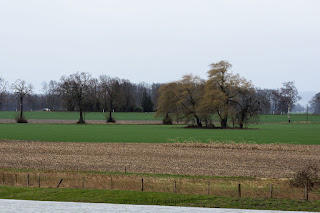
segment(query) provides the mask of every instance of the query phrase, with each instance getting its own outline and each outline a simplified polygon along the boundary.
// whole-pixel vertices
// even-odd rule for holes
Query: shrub
[[[172,121],[171,117],[167,115],[163,120],[162,120],[164,125],[172,125],[173,122]]]
[[[17,118],[16,121],[18,123],[28,123],[27,119],[23,118]]]
[[[112,117],[108,117],[107,119],[107,123],[115,123],[116,122],[114,118]]]
[[[23,116],[23,117],[18,116],[17,115],[15,119],[17,123],[28,123],[27,119]]]
[[[144,109],[142,107],[138,106],[134,108],[134,112],[144,112]]]
[[[306,186],[311,189],[313,186],[314,188],[315,183],[317,183],[318,179],[318,173],[319,169],[314,165],[309,165],[304,168],[300,170],[295,174],[294,178],[290,181],[290,185],[296,187],[300,187],[302,188]]]

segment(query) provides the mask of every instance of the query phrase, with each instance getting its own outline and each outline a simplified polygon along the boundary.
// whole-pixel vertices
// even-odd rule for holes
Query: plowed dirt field
[[[12,168],[21,169],[25,168],[47,170],[95,171],[118,172],[124,172],[124,168],[131,173],[144,173],[167,174],[221,176],[252,176],[257,177],[280,178],[292,177],[295,172],[310,163],[319,165],[320,161],[320,146],[314,145],[285,145],[275,144],[271,145],[243,144],[222,144],[218,143],[210,144],[167,143],[161,144],[131,143],[81,143],[49,142],[5,141],[0,141],[0,168]]]

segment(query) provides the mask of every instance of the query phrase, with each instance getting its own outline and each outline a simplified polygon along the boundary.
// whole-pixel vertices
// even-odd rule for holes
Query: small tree
[[[283,87],[279,90],[281,91],[280,94],[283,99],[283,101],[285,104],[287,108],[288,120],[288,122],[291,122],[290,117],[290,112],[293,106],[297,101],[301,99],[300,95],[299,97],[298,95],[298,91],[293,81],[291,81],[283,83]]]
[[[170,82],[172,83],[163,84],[158,90],[159,96],[158,100],[156,113],[156,117],[164,117],[163,123],[166,124],[170,124],[172,123],[172,119],[170,118],[169,113],[172,114],[178,114],[178,108],[177,103],[178,99],[175,93],[174,93],[176,86],[177,88],[177,83],[175,82]]]
[[[27,121],[24,116],[23,112],[24,106],[24,100],[29,97],[30,97],[33,92],[33,86],[30,84],[26,85],[28,84],[23,80],[19,79],[12,84],[12,89],[18,101],[20,111],[18,119],[17,117],[17,122],[20,123],[27,123]]]
[[[309,103],[310,103],[312,109],[314,114],[320,114],[320,92],[318,93],[311,99]]]
[[[43,82],[42,85],[42,90],[44,95],[45,101],[44,105],[52,110],[57,110],[60,106],[60,100],[59,87],[59,83],[56,81],[51,80],[49,83]]]
[[[291,185],[295,187],[300,187],[302,188],[307,187],[311,189],[315,184],[319,182],[319,178],[318,174],[319,170],[317,166],[312,164],[308,164],[310,165],[307,165],[302,169],[296,172],[294,178],[290,181],[290,185]]]
[[[152,112],[153,110],[153,105],[154,105],[151,99],[151,97],[148,93],[147,95],[147,91],[145,89],[143,93],[141,105],[145,113],[146,112]]]
[[[118,104],[119,99],[120,85],[119,81],[121,81],[117,78],[111,78],[105,75],[101,75],[100,78],[100,86],[99,84],[100,92],[100,97],[103,108],[104,107],[109,111],[109,115],[107,118],[107,122],[115,122],[115,120],[113,116],[112,117],[112,113],[114,109]]]
[[[2,104],[2,100],[3,100],[5,96],[7,91],[6,90],[7,83],[6,83],[4,79],[0,77],[0,108]]]
[[[119,103],[120,101],[120,109],[121,111],[130,112],[134,111],[136,107],[136,101],[134,97],[135,91],[135,85],[133,84],[128,80],[123,79],[121,80],[120,81],[120,98],[121,96]]]
[[[253,118],[257,117],[260,109],[259,105],[260,106],[256,92],[253,88],[249,86],[249,87],[238,88],[239,94],[236,99],[232,99],[232,102],[234,106],[235,116],[236,120],[239,125],[240,128],[242,128],[250,122]]]

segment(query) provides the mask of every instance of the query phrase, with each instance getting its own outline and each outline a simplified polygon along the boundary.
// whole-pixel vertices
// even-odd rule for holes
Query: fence
[[[212,195],[234,197],[274,198],[279,198],[313,200],[320,200],[320,190],[311,191],[306,186],[304,189],[291,187],[287,181],[272,180],[277,184],[272,183],[271,180],[262,180],[234,178],[213,178],[181,177],[140,175],[126,174],[102,174],[88,173],[46,172],[42,173],[6,172],[2,172],[1,183],[3,185],[27,187],[56,188],[75,188],[121,190],[177,193],[192,194],[197,194]]]

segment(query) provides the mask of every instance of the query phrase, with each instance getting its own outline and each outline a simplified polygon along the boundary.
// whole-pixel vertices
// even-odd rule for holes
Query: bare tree
[[[42,88],[44,95],[45,103],[44,103],[46,107],[52,110],[57,110],[60,106],[59,88],[59,83],[56,81],[52,80],[48,83],[44,82],[42,84]]]
[[[24,117],[23,113],[24,101],[26,98],[30,97],[33,92],[33,88],[32,84],[27,84],[24,80],[18,79],[12,85],[12,89],[19,103],[20,112],[17,121],[19,123],[27,123],[27,121]]]
[[[100,96],[103,107],[109,111],[109,115],[107,118],[107,122],[115,122],[115,120],[112,116],[112,112],[113,112],[115,107],[118,105],[120,88],[120,79],[116,78],[111,78],[105,75],[101,75],[100,78],[100,86],[99,84],[100,92]]]
[[[153,83],[151,86],[151,92],[152,102],[154,103],[154,107],[155,109],[157,108],[157,104],[159,96],[159,92],[158,91],[160,87],[163,84],[157,83]]]
[[[282,112],[281,102],[281,98],[280,91],[277,89],[273,89],[275,90],[271,90],[271,104],[272,114],[277,114]]]
[[[120,82],[120,101],[118,102],[122,103],[120,105],[120,110],[127,112],[130,111],[134,111],[136,105],[135,102],[134,95],[135,89],[135,85],[133,84],[128,80],[122,79]]]
[[[258,117],[258,114],[260,110],[260,105],[259,98],[256,92],[253,87],[241,87],[243,88],[238,88],[239,94],[233,99],[230,101],[233,103],[235,114],[236,121],[238,122],[240,128],[242,128],[250,122],[253,118]]]
[[[281,91],[280,94],[282,97],[285,104],[287,108],[288,118],[288,122],[290,122],[290,112],[293,106],[297,101],[301,99],[300,95],[299,97],[298,95],[298,91],[293,81],[288,81],[290,82],[285,82],[283,83],[283,87],[279,90]]]
[[[312,109],[314,114],[320,114],[320,92],[318,93],[311,99],[309,103],[310,103]]]
[[[147,93],[147,90],[144,90],[142,99],[141,106],[143,108],[144,112],[153,112],[153,107],[154,105],[151,98],[150,94]]]
[[[256,94],[260,107],[260,113],[265,114],[271,114],[272,112],[272,90],[268,89],[263,89],[257,88],[256,90]]]
[[[0,107],[2,104],[2,100],[3,100],[5,96],[7,91],[6,90],[7,83],[6,82],[3,78],[0,77]]]
[[[88,99],[90,93],[89,92],[90,85],[91,81],[91,76],[89,73],[81,72],[82,73],[77,72],[77,73],[71,75],[67,77],[63,76],[61,79],[60,88],[60,92],[64,101],[65,104],[69,107],[76,107],[79,111],[80,115],[78,123],[81,124],[85,123],[83,113],[85,101]]]
[[[150,94],[149,92],[150,88],[148,84],[144,82],[137,84],[135,88],[135,95],[136,105],[141,107],[142,103],[143,95],[145,90],[146,92]]]

